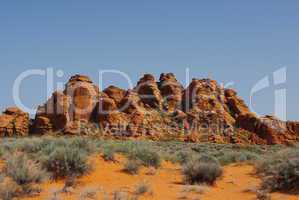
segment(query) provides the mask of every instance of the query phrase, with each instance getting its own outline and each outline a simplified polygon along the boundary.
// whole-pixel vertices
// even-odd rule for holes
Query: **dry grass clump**
[[[279,191],[299,194],[299,147],[294,147],[294,148],[281,151],[273,155],[267,157],[261,161],[257,165],[257,173],[263,177],[262,189],[272,191],[270,192]]]
[[[222,168],[216,159],[212,157],[205,155],[203,155],[198,158],[188,161],[183,167],[183,173],[185,180],[186,183],[191,184],[207,184],[211,185],[212,184],[221,176],[223,172]]]
[[[128,159],[124,165],[124,167],[123,171],[129,174],[134,175],[138,174],[141,166],[141,163],[137,160],[132,160],[130,159],[129,161]]]
[[[137,160],[141,162],[141,164],[147,167],[150,167],[159,168],[161,164],[161,159],[160,155],[156,152],[152,150],[145,148],[135,148],[130,154],[129,158],[133,160]]]
[[[103,151],[103,152],[102,156],[105,161],[110,161],[114,162],[115,160],[115,150],[111,147],[112,148],[106,147]]]
[[[32,183],[39,183],[46,179],[48,179],[48,175],[46,171],[41,167],[40,163],[39,163],[28,158],[28,157],[25,153],[16,153],[7,157],[5,166],[4,171],[5,174],[13,179],[16,183],[20,185],[24,185]]]
[[[152,196],[152,190],[150,184],[144,181],[136,185],[134,193],[135,195],[139,196],[147,194],[151,194]]]
[[[91,167],[87,159],[88,159],[88,155],[85,151],[81,151],[81,149],[79,148],[74,148],[67,146],[58,146],[56,149],[54,145],[54,147],[48,150],[48,152],[43,153],[39,159],[40,159],[44,167],[50,172],[51,172],[54,178],[64,177],[71,176],[78,176],[83,174],[89,171]]]
[[[34,161],[28,158],[26,154],[19,152],[17,152],[11,155],[5,157],[5,164],[0,184],[0,198],[6,200],[12,199],[15,197],[30,195],[41,192],[37,186],[37,184],[45,180],[49,177],[47,173],[41,166],[37,161]]]

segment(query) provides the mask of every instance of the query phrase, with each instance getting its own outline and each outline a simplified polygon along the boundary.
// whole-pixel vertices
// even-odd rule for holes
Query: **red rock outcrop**
[[[29,132],[29,128],[30,124],[29,116],[28,114],[23,112],[19,109],[15,107],[10,107],[5,110],[1,116],[0,114],[0,136],[27,136]]]
[[[108,125],[108,127],[117,126],[121,124],[121,123],[125,123],[126,121],[125,113],[120,112],[114,99],[109,97],[106,93],[103,93],[101,96],[99,101],[95,109],[96,117],[96,122],[101,125],[101,126],[106,128]]]
[[[66,129],[66,128],[70,129],[74,123],[72,122],[80,121],[91,122],[93,119],[94,110],[97,104],[99,96],[99,90],[97,86],[93,85],[91,80],[86,76],[80,75],[72,76],[66,85],[64,92],[54,92],[52,96],[43,106],[39,106],[33,127],[33,132],[38,134],[42,134],[55,131],[62,131]]]
[[[189,117],[188,121],[192,124],[196,124],[196,128],[200,129],[204,128],[206,131],[219,132],[223,132],[230,127],[234,126],[235,120],[231,115],[225,101],[224,90],[218,85],[216,81],[209,79],[203,79],[199,80],[197,79],[193,79],[189,86],[184,90],[183,94],[182,105],[183,111],[187,113]]]
[[[171,111],[182,108],[181,107],[182,95],[183,87],[177,80],[173,73],[169,73],[165,74],[163,72],[160,76],[160,81],[158,84],[161,94],[163,98],[163,106],[166,110]]]
[[[244,129],[249,131],[255,134],[260,138],[266,141],[265,142],[265,143],[270,144],[282,144],[291,143],[291,142],[299,139],[297,129],[296,131],[297,125],[297,123],[291,122],[285,122],[278,119],[272,116],[259,117],[254,114],[250,113],[240,115],[237,120],[237,125]]]
[[[110,86],[104,90],[102,91],[115,101],[116,105],[119,105],[122,100],[126,94],[126,91],[120,88],[114,86]]]
[[[64,93],[67,97],[69,97],[71,101],[69,109],[69,116],[71,121],[78,121],[83,120],[88,122],[88,121],[92,120],[92,114],[99,99],[99,90],[97,86],[93,85],[92,81],[86,76],[78,75],[74,75],[76,76],[71,77],[69,81],[66,85],[66,87]]]
[[[162,101],[162,97],[156,81],[155,80],[154,76],[150,74],[145,74],[138,82],[136,87],[134,89],[139,95],[142,102],[147,106],[154,108],[160,109],[161,107]]]
[[[236,118],[240,115],[243,115],[247,113],[250,113],[250,111],[246,104],[245,103],[241,98],[237,96],[237,92],[232,89],[225,89],[224,94],[225,92],[225,103],[227,104],[229,111],[230,109],[231,115],[235,118]]]
[[[97,134],[116,137],[146,137],[157,140],[162,139],[176,138],[184,141],[199,142],[207,141],[221,143],[283,144],[299,140],[299,122],[284,122],[271,116],[259,117],[250,112],[244,101],[237,94],[236,90],[221,88],[214,79],[194,79],[185,90],[172,73],[161,74],[158,83],[153,75],[145,74],[138,82],[134,89],[126,91],[111,85],[102,92],[92,82],[87,76],[77,75],[70,78],[63,92],[54,92],[52,96],[44,105],[39,107],[34,122],[32,130],[36,133],[44,134],[58,131],[67,134]],[[11,126],[16,118],[16,112],[7,111],[0,119],[0,129],[2,135],[23,135],[26,131],[14,130],[15,125]],[[98,132],[93,131],[99,127]],[[5,129],[2,127],[10,127]]]
[[[69,111],[70,103],[70,99],[64,93],[60,92],[54,92],[49,100],[43,105],[38,107],[36,116],[33,127],[33,131],[38,134],[43,134],[49,132],[61,130],[63,130],[67,125],[70,120]]]

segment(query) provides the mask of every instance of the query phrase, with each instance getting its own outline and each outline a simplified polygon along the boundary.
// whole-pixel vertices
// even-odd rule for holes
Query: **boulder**
[[[225,103],[225,100],[223,88],[220,87],[215,80],[207,79],[193,79],[189,86],[183,91],[182,106],[183,111],[187,113],[192,113],[199,116],[200,120],[199,121],[198,117],[195,119],[201,123],[210,124],[210,117],[212,114],[214,119],[217,118],[216,122],[217,121],[225,124],[224,127],[233,126],[236,120],[231,115]]]
[[[66,85],[66,87],[64,91],[64,94],[69,97],[71,101],[69,109],[69,113],[70,121],[77,121],[83,120],[88,121],[92,121],[92,116],[93,110],[94,110],[99,99],[99,90],[97,86],[93,85],[92,81],[86,76],[82,75],[74,75],[76,76],[72,76]]]
[[[53,132],[54,129],[53,128],[52,123],[50,119],[50,118],[43,116],[36,116],[35,121],[34,119],[33,132],[36,134],[42,134],[40,135],[47,134]]]
[[[120,88],[114,86],[110,86],[104,90],[102,91],[115,101],[116,105],[119,105],[121,101],[124,97],[126,93],[126,91]]]
[[[33,126],[33,132],[36,134],[43,134],[58,131],[63,131],[64,129],[70,121],[69,111],[70,105],[70,98],[65,95],[64,93],[56,91],[52,95],[50,99],[43,105],[38,107],[35,119]]]
[[[287,128],[290,133],[294,135],[298,138],[299,138],[299,122],[297,121],[287,121],[286,124]]]
[[[121,102],[120,103],[120,111],[124,112],[128,114],[133,114],[137,112],[142,112],[143,108],[144,110],[144,105],[141,99],[138,94],[134,91],[132,90],[128,90],[125,95]]]
[[[99,101],[96,106],[95,113],[96,111],[96,122],[97,122],[102,125],[106,125],[107,123],[111,124],[118,123],[118,117],[117,113],[119,113],[117,109],[117,106],[113,98],[107,97],[109,96],[105,94],[101,96]]]
[[[27,136],[29,132],[29,128],[30,124],[29,114],[24,112],[19,109],[15,107],[10,107],[5,110],[1,116],[0,114],[0,134],[2,137],[5,136]]]
[[[35,119],[33,127],[33,132],[39,134],[59,131],[63,131],[71,125],[69,124],[77,121],[94,122],[95,120],[94,110],[98,102],[99,96],[99,90],[97,86],[93,85],[91,80],[87,76],[79,75],[75,75],[70,78],[68,82],[65,86],[65,90],[62,92],[57,91],[53,93],[50,99],[43,105],[38,108]]]
[[[221,88],[216,84],[218,83],[214,80],[208,79],[193,79],[191,83],[189,85],[183,92],[182,107],[185,112],[187,112],[191,110],[214,110],[223,108],[223,106],[224,102],[222,102],[223,98],[222,97],[222,93]]]
[[[183,86],[179,83],[173,73],[162,73],[160,76],[160,81],[158,84],[161,94],[163,98],[163,104],[165,108],[166,106],[166,110],[171,111],[173,111],[179,108],[180,108],[182,97]]]
[[[134,89],[139,95],[142,102],[147,106],[151,108],[157,109],[161,109],[162,103],[162,97],[158,88],[157,82],[155,80],[154,76],[150,74],[146,74],[138,81],[137,85]]]
[[[243,115],[250,112],[249,108],[248,107],[245,103],[241,98],[237,96],[237,92],[235,90],[231,89],[225,89],[225,103],[226,103],[229,110],[233,117],[236,118],[240,115]]]

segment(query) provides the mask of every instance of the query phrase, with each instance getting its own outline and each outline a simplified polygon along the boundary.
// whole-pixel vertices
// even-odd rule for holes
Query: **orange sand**
[[[193,191],[184,191],[185,186],[182,183],[182,176],[180,172],[180,166],[167,162],[163,162],[161,168],[153,175],[147,175],[149,170],[144,167],[138,175],[129,175],[123,172],[122,170],[125,159],[119,155],[117,158],[117,162],[105,162],[100,156],[96,156],[92,160],[94,168],[90,174],[79,178],[78,183],[71,194],[64,194],[59,197],[66,200],[75,199],[79,200],[80,192],[86,188],[94,188],[98,191],[97,199],[101,200],[112,199],[112,195],[114,191],[123,191],[132,195],[137,184],[144,181],[150,184],[152,188],[152,193],[140,197],[141,200],[157,200],[189,199],[194,200],[198,199],[207,200],[252,200],[256,199],[255,193],[245,192],[246,189],[257,187],[260,183],[259,179],[253,175],[253,167],[248,165],[231,165],[224,168],[224,176],[219,180],[215,186],[205,189],[203,194]],[[49,199],[53,190],[63,188],[65,182],[61,181],[47,183],[40,185],[43,191],[39,196],[31,198],[23,198],[27,200]],[[299,200],[299,196],[294,196],[279,194],[273,194],[271,199],[278,200]]]

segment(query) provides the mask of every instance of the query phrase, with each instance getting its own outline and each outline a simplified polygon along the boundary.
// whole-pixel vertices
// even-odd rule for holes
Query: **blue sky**
[[[78,1],[53,0],[49,1],[0,1],[0,83],[1,87],[0,110],[14,104],[12,96],[13,82],[19,74],[28,69],[44,69],[48,67],[64,70],[64,77],[54,79],[60,82],[65,82],[71,74],[78,73],[87,74],[96,82],[98,70],[109,69],[119,70],[128,74],[135,83],[143,73],[152,73],[158,77],[161,72],[174,72],[180,81],[184,82],[185,68],[189,68],[192,77],[202,78],[209,76],[223,83],[234,81],[234,86],[248,103],[250,91],[254,84],[268,74],[270,78],[273,72],[282,67],[287,67],[287,83],[277,86],[272,86],[254,95],[254,108],[260,114],[273,114],[274,102],[274,91],[278,88],[287,88],[287,119],[299,119],[299,110],[298,106],[299,96],[298,92],[299,56],[299,2],[295,0],[283,1],[260,1],[256,0],[248,1],[213,1],[190,0],[186,1],[165,0],[137,1],[104,1],[100,0]],[[36,106],[46,100],[45,78],[39,77],[33,77],[23,82],[21,95],[23,102],[30,106]],[[107,76],[104,85],[113,84],[122,87],[128,87],[124,80],[116,76]]]

